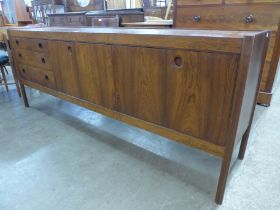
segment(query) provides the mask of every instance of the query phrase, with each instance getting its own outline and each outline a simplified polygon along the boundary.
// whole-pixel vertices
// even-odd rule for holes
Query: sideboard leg
[[[217,188],[215,202],[220,205],[223,201],[226,184],[230,167],[231,157],[232,151],[228,153],[226,152],[225,151],[225,156],[223,158],[220,174],[218,182],[218,186]]]
[[[23,84],[20,84],[20,88],[24,103],[25,107],[29,107],[28,99],[27,98],[25,88]]]
[[[249,125],[249,127],[244,134],[242,138],[242,139],[239,151],[238,158],[241,160],[243,160],[245,153],[248,141],[250,130],[251,125],[250,127]]]
[[[21,97],[21,93],[19,85],[19,83],[16,79],[15,82],[16,87],[19,97]]]

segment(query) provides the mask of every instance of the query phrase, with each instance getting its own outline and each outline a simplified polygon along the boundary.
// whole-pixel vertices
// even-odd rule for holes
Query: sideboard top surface
[[[178,36],[201,37],[216,37],[231,38],[238,39],[243,38],[246,36],[254,36],[262,32],[258,31],[237,31],[215,30],[197,30],[175,29],[147,29],[125,28],[111,28],[105,27],[97,28],[81,27],[77,28],[71,27],[55,27],[33,28],[28,28],[18,27],[9,29],[13,34],[13,31],[28,32],[49,32],[70,33],[68,32],[77,33],[81,33],[104,34],[124,34],[147,35],[159,35]]]
[[[130,45],[163,48],[172,48],[194,50],[212,51],[236,53],[241,53],[242,41],[245,37],[253,37],[264,32],[250,31],[229,31],[207,30],[196,30],[174,29],[154,29],[110,28],[76,28],[54,27],[47,27],[45,28],[15,28],[9,29],[9,35],[14,37],[35,38],[55,40],[90,42],[108,44]]]

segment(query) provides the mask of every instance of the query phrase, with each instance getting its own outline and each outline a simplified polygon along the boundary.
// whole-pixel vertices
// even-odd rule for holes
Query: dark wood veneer
[[[19,79],[25,106],[29,106],[25,92],[24,85],[37,89],[77,104],[113,118],[207,152],[222,158],[222,166],[216,196],[216,203],[222,203],[227,178],[234,148],[241,144],[239,155],[240,160],[244,157],[259,88],[261,71],[264,63],[270,32],[207,31],[203,30],[125,29],[111,29],[45,28],[43,29],[12,29],[8,31]],[[33,51],[29,46],[35,43],[42,43],[43,48],[39,46]],[[40,63],[37,58],[47,58],[44,63]],[[23,55],[18,57],[19,52]]]

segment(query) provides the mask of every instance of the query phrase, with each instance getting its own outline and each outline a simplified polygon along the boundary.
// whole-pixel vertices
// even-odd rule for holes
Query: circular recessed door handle
[[[49,77],[46,75],[45,74],[45,79],[48,80],[49,80]]]
[[[181,56],[176,56],[174,59],[174,63],[175,67],[179,68],[180,67],[183,65],[183,61]]]

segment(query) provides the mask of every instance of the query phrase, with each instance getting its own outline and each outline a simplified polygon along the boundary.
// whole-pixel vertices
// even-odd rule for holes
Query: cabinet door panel
[[[111,45],[94,44],[82,43],[78,43],[76,46],[77,58],[78,62],[80,87],[81,93],[81,98],[96,104],[104,106],[112,109],[114,106],[114,88],[113,73],[111,51]]]
[[[78,71],[75,56],[74,44],[72,42],[56,41],[51,41],[53,42],[49,42],[49,48],[51,53],[53,64],[53,71],[54,71],[57,82],[57,89],[62,92],[71,95],[71,96],[80,97],[79,89],[78,76]]]
[[[206,139],[216,144],[224,145],[226,136],[227,126],[227,122],[230,116],[230,111],[237,72],[237,65],[238,57],[233,55],[229,55],[209,53],[169,50],[167,54],[167,61],[166,104],[167,126],[172,129],[204,139]]]
[[[160,49],[134,47],[120,46],[113,46],[113,55],[114,73],[116,93],[116,109],[121,112],[153,123],[164,125],[164,108],[165,94],[164,90],[165,72],[165,51]]]

